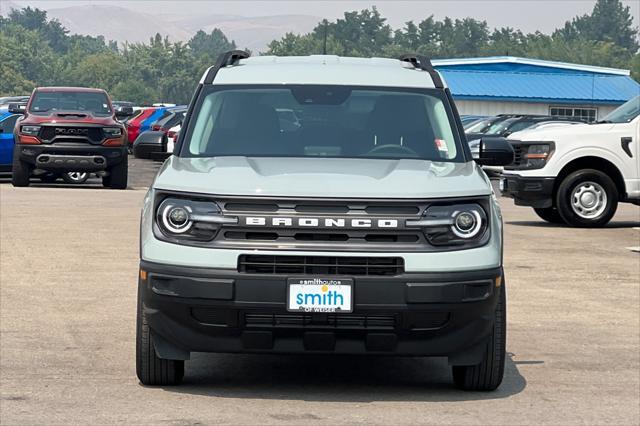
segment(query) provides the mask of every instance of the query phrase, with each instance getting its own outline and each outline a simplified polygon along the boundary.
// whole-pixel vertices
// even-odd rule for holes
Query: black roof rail
[[[431,77],[436,88],[444,88],[443,82],[439,74],[433,67],[430,60],[426,56],[414,54],[404,54],[399,57],[399,61],[407,62],[411,63],[414,67],[420,69],[429,73]]]
[[[213,67],[210,68],[205,78],[204,83],[207,84],[211,84],[219,70],[224,67],[236,64],[240,59],[245,59],[250,57],[250,53],[240,50],[234,50],[232,51],[228,51],[219,55]]]

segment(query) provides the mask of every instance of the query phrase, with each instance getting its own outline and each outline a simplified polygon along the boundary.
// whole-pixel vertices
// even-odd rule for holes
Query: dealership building
[[[504,113],[536,114],[560,116],[577,116],[590,121],[601,119],[614,109],[631,98],[640,94],[640,85],[631,78],[627,70],[506,56],[497,57],[433,60],[434,67],[442,74],[450,88],[459,110],[460,114],[477,115],[494,115]]]

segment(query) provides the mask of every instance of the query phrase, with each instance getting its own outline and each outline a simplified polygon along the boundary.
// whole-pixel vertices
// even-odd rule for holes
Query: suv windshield
[[[603,122],[618,123],[624,123],[629,122],[633,119],[640,114],[640,95],[631,99],[613,111],[609,114],[602,120]]]
[[[456,134],[452,127],[453,117],[444,92],[436,90],[417,90],[352,87],[344,86],[217,86],[205,88],[195,107],[195,121],[191,119],[181,154],[190,157],[244,156],[371,158],[403,158],[463,162],[463,156]]]
[[[94,115],[111,115],[112,113],[106,94],[99,92],[79,92],[71,91],[67,92],[63,91],[37,91],[35,94],[30,106],[29,112],[37,114],[53,111],[82,111],[89,112]]]

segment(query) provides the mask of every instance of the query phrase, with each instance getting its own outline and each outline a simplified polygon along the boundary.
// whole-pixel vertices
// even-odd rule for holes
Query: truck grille
[[[103,140],[103,133],[102,128],[98,127],[66,126],[42,126],[39,136],[44,142],[53,142],[57,143],[62,142],[83,142],[98,143]]]
[[[297,274],[366,276],[392,276],[404,273],[404,260],[399,257],[362,257],[312,256],[249,255],[240,255],[238,262],[238,272],[243,273],[270,274]]]
[[[526,152],[522,144],[512,144],[512,147],[514,151],[514,159],[513,163],[509,165],[509,168],[513,167],[517,167],[521,165],[523,161],[523,156]]]

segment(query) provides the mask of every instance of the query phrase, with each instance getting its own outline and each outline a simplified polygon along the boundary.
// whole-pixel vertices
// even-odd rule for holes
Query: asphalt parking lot
[[[184,385],[176,388],[146,388],[137,383],[134,360],[139,211],[145,191],[158,165],[140,160],[131,160],[130,191],[103,190],[98,179],[79,187],[37,184],[29,188],[14,188],[5,180],[0,180],[0,424],[104,424],[108,423],[188,425],[229,423],[252,424],[636,424],[640,423],[640,255],[627,248],[640,245],[640,207],[621,205],[614,220],[605,229],[574,229],[549,225],[539,220],[530,209],[514,206],[511,200],[501,198],[505,223],[505,264],[508,293],[508,356],[505,380],[496,393],[471,393],[454,390],[445,360],[414,358],[307,357],[197,354],[187,363]]]

